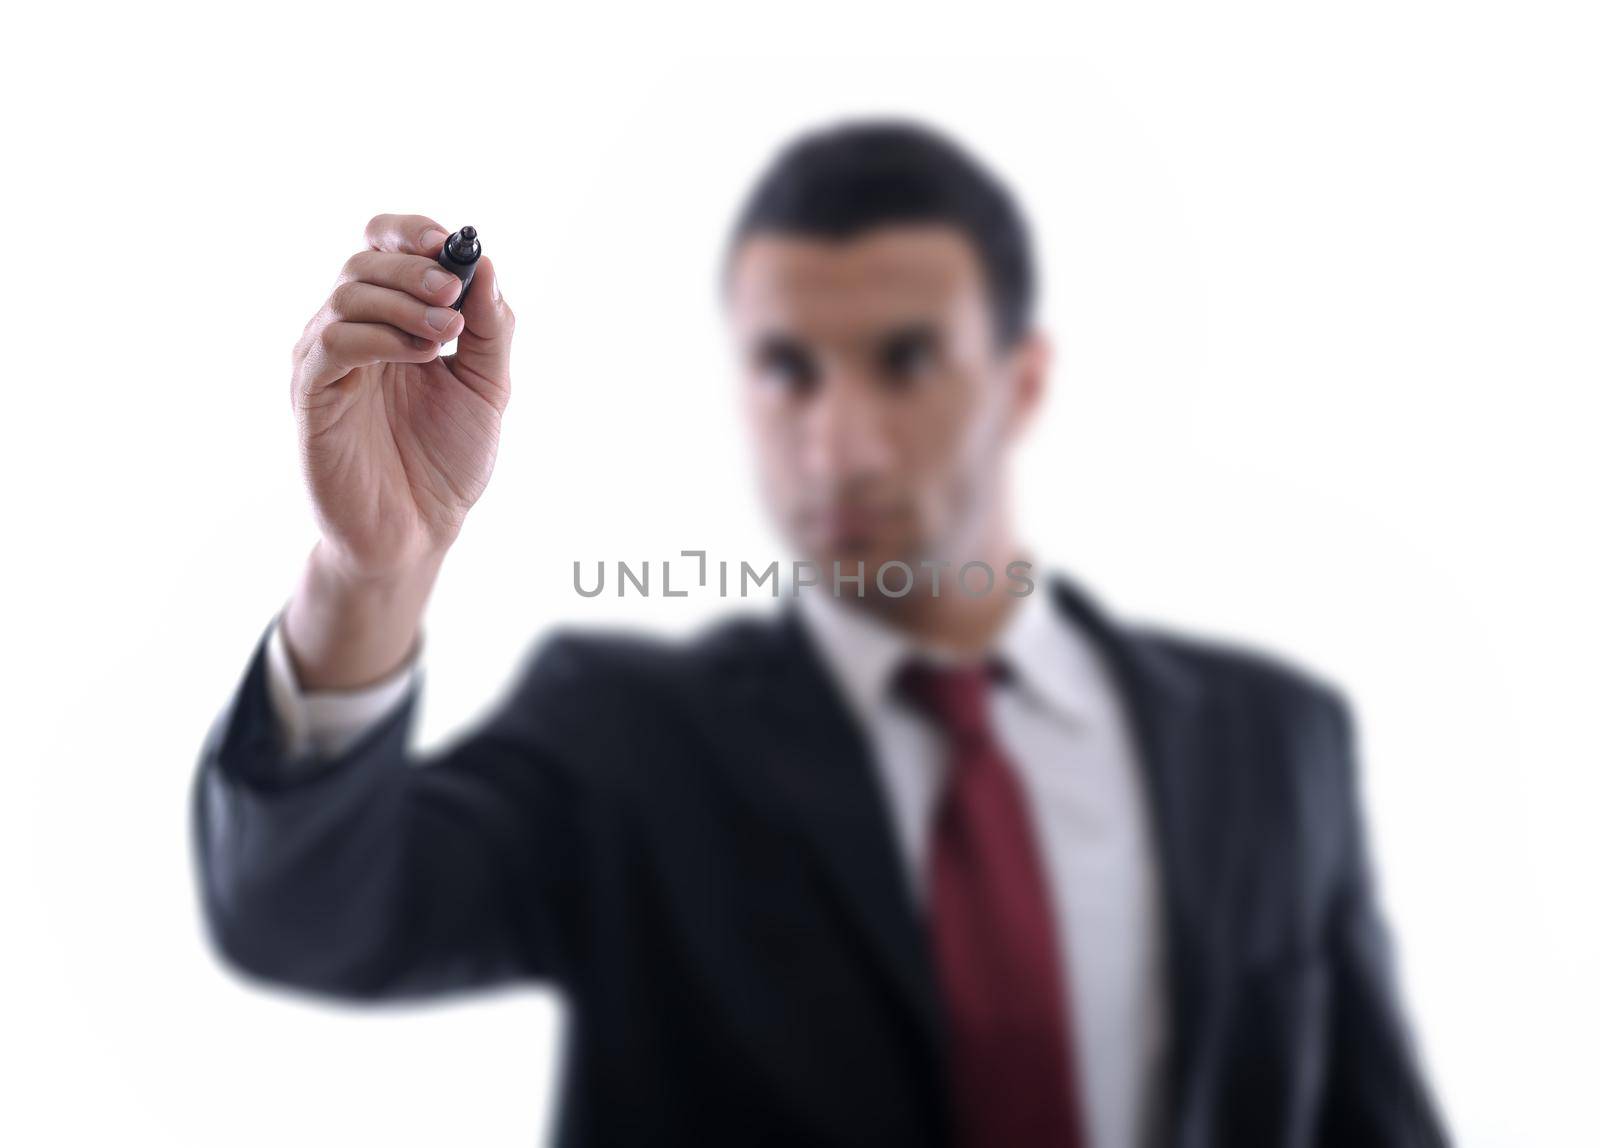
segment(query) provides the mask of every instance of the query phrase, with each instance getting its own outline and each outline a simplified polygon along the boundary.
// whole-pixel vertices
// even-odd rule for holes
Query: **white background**
[[[1383,882],[1429,1064],[1462,1145],[1593,1145],[1600,972],[1595,545],[1600,49],[1587,6],[1508,3],[1035,7],[972,3],[509,7],[73,6],[4,17],[5,259],[3,735],[0,1140],[17,1145],[507,1145],[535,1143],[549,1113],[560,1016],[540,993],[373,1014],[247,989],[211,959],[199,927],[187,850],[186,801],[196,750],[314,538],[296,469],[288,394],[288,351],[375,211],[414,211],[480,227],[520,319],[512,400],[495,478],[447,566],[430,611],[422,749],[480,715],[540,629],[555,620],[690,628],[719,605],[712,599],[586,602],[569,589],[572,559],[659,559],[697,545],[729,558],[779,556],[752,497],[711,282],[725,227],[759,165],[791,131],[846,113],[907,111],[948,127],[1014,181],[1036,224],[1058,357],[1053,400],[1023,463],[1027,534],[1121,613],[1266,645],[1336,678],[1357,701]]]

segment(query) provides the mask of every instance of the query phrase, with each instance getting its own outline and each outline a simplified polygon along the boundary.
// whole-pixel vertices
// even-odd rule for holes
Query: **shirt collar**
[[[1093,684],[1097,670],[1092,649],[1063,612],[1056,609],[1046,579],[1036,579],[1032,592],[1019,599],[994,643],[994,652],[1006,663],[1027,698],[1065,720],[1076,723],[1088,720],[1093,701]],[[870,717],[886,701],[895,672],[914,654],[936,661],[948,660],[949,653],[926,647],[857,604],[808,586],[798,596],[799,609],[845,698],[861,718]]]
[[[828,594],[819,587],[806,587],[797,596],[799,611],[845,699],[862,719],[870,718],[887,695],[892,677],[900,665],[918,649],[910,638],[860,606]]]

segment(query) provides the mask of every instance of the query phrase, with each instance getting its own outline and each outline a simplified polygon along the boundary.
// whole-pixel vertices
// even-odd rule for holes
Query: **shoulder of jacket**
[[[775,618],[754,614],[731,614],[714,620],[684,637],[631,628],[556,626],[533,644],[524,661],[527,675],[551,683],[573,682],[593,686],[610,683],[635,687],[684,682],[699,677],[714,666],[733,658],[770,656],[782,642],[781,626]]]
[[[1147,623],[1133,627],[1133,637],[1183,667],[1210,694],[1252,706],[1283,706],[1297,713],[1321,711],[1322,716],[1346,722],[1349,718],[1349,702],[1343,687],[1328,673],[1298,656],[1252,642]]]

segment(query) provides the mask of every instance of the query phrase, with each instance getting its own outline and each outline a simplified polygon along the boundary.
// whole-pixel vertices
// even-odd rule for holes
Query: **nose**
[[[879,476],[888,469],[892,456],[889,412],[876,395],[871,379],[848,367],[829,369],[808,409],[804,424],[803,461],[809,477],[835,489]]]

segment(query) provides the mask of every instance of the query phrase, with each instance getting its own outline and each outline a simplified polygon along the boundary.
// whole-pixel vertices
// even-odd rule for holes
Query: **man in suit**
[[[489,478],[509,389],[513,318],[487,257],[459,314],[449,308],[460,286],[435,265],[445,230],[422,216],[378,216],[297,347],[292,399],[321,538],[204,747],[195,790],[195,837],[204,912],[220,952],[253,976],[362,1000],[436,994],[519,980],[555,985],[571,1013],[556,1138],[561,1144],[974,1145],[1395,1146],[1445,1143],[1399,1006],[1362,828],[1353,713],[1337,687],[1273,655],[1123,623],[1062,570],[1038,571],[1009,514],[1006,463],[1046,384],[1048,347],[1032,321],[1034,275],[1026,225],[1008,191],[960,145],[910,122],[872,121],[816,130],[782,151],[748,197],[725,258],[725,299],[766,501],[798,553],[826,576],[769,615],[741,614],[686,643],[564,631],[543,641],[488,719],[421,764],[408,755],[424,603],[450,544]]]

